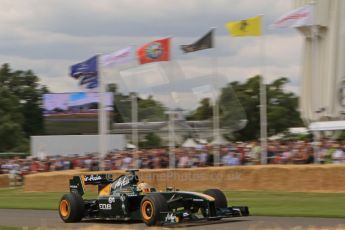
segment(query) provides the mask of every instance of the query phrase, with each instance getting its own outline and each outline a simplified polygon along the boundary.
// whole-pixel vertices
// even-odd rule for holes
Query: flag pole
[[[175,146],[174,135],[175,130],[174,123],[174,114],[173,110],[170,110],[168,116],[169,114],[169,168],[175,168],[175,159],[174,150]]]
[[[175,127],[174,123],[175,123],[174,117],[175,113],[174,109],[170,109],[169,114],[169,120],[168,124],[169,134],[169,168],[175,168],[176,166],[175,151],[174,153],[175,145]],[[172,36],[168,36],[170,40],[169,46],[170,52],[170,58],[169,62],[170,70],[171,77],[174,78],[174,73],[173,66],[172,62],[173,58],[171,46],[171,40]],[[173,93],[172,91],[171,94]]]
[[[134,125],[133,140],[132,140],[134,145],[136,146],[135,150],[138,151],[139,149],[139,141],[138,124],[138,94],[133,94],[132,103],[132,120],[134,123]],[[136,46],[134,45],[130,46],[134,49],[134,51],[136,50]],[[137,164],[139,159],[137,159],[136,158]],[[138,169],[139,166],[140,165],[136,165]]]
[[[135,150],[138,150],[138,111],[137,96],[135,92],[132,92],[131,95],[131,108],[132,132],[132,142],[134,146],[135,144]]]
[[[261,164],[267,164],[267,111],[267,100],[266,89],[266,85],[264,77],[265,73],[265,35],[263,32],[260,41],[260,69],[261,74],[260,79],[260,132],[261,154]],[[262,19],[264,15],[260,15]]]
[[[135,163],[134,166],[137,169],[139,169],[140,165],[139,164],[139,157],[138,152],[139,148],[138,133],[138,102],[137,98],[138,98],[135,92],[132,92],[131,95],[131,111],[132,129],[132,142],[135,147],[134,149],[134,153],[133,155]]]
[[[219,103],[217,89],[217,79],[218,71],[217,64],[218,66],[217,54],[218,53],[214,52],[215,56],[213,58],[213,74],[212,78],[213,88],[213,136],[214,142],[213,149],[214,163],[213,161],[214,166],[219,166],[220,164],[220,147],[218,143],[216,143],[217,139],[220,138],[220,130],[219,109]],[[215,51],[216,51],[214,40],[212,45]],[[215,31],[216,27],[210,27]]]
[[[318,53],[318,46],[317,48],[318,42],[318,28],[316,24],[316,13],[315,6],[316,8],[316,3],[314,0],[310,2],[311,7],[312,5],[312,10],[313,24],[311,27],[311,48],[312,58],[311,77],[317,81],[318,79],[317,69]],[[311,91],[312,93],[312,98],[317,98],[317,94],[322,91],[315,90],[315,87],[312,87]],[[318,163],[318,156],[317,151],[314,150],[314,163]],[[313,112],[320,109],[320,108],[315,107],[316,103],[314,99],[312,104],[313,108]],[[319,88],[321,87],[320,85]]]
[[[135,149],[134,150],[135,152],[133,156],[134,158],[135,163],[134,166],[136,169],[139,169],[140,165],[139,164],[139,158],[140,158],[138,154],[139,146],[139,142],[138,123],[138,95],[133,92],[132,91],[131,98],[131,112],[132,132],[132,144],[135,145]],[[129,46],[134,50],[135,53],[136,49],[136,46],[134,45]]]
[[[107,128],[107,118],[105,108],[105,91],[106,93],[105,85],[103,81],[103,73],[102,68],[99,64],[99,57],[102,55],[98,55],[97,60],[97,68],[99,72],[98,75],[99,93],[98,118],[99,139],[99,152],[100,170],[104,170],[105,169],[104,158],[106,154],[107,142],[106,138]]]
[[[213,79],[214,89],[214,94],[213,119],[213,132],[214,140],[215,142],[213,147],[214,161],[214,166],[219,166],[220,162],[220,145],[217,141],[218,137],[220,141],[220,129],[219,110],[219,101],[218,96],[219,96],[217,92],[217,87],[215,78],[217,77],[217,59],[218,58],[214,57],[214,75],[212,79]]]

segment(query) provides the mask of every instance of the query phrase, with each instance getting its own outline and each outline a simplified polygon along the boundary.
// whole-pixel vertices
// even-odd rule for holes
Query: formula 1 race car
[[[101,174],[95,175],[75,176],[70,181],[70,193],[63,195],[59,204],[59,212],[61,219],[65,222],[77,222],[83,219],[108,220],[136,221],[141,220],[148,226],[155,225],[172,224],[189,221],[206,220],[217,220],[228,217],[249,216],[249,211],[247,206],[238,206],[228,207],[226,198],[222,191],[215,189],[206,190],[204,193],[181,191],[167,187],[166,191],[160,192],[146,183],[140,183],[135,170],[127,170],[128,173],[113,180],[111,174]],[[88,184],[98,185],[98,199],[82,199],[85,191],[84,186]]]

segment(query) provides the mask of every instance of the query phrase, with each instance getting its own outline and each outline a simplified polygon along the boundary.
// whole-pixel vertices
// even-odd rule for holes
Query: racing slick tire
[[[218,208],[227,208],[227,201],[226,197],[222,191],[218,189],[209,189],[203,192],[203,193],[212,197],[215,199],[215,207]]]
[[[144,197],[141,202],[140,209],[141,216],[144,223],[148,226],[157,225],[161,225],[163,221],[163,216],[165,215],[160,213],[163,212],[168,212],[168,205],[166,200],[164,196],[158,193],[152,193],[154,194],[149,194]]]
[[[216,208],[226,208],[227,206],[227,201],[226,197],[222,191],[218,189],[209,189],[203,192],[203,193],[212,197],[215,199],[214,203]],[[204,217],[207,217],[206,212],[204,208],[201,208],[201,212]],[[213,218],[210,220],[218,220],[222,218],[220,218]]]
[[[84,202],[82,198],[79,194],[75,193],[67,193],[69,194],[64,194],[60,201],[59,206],[59,214],[62,220],[67,223],[78,222],[84,217],[85,208],[84,206]]]

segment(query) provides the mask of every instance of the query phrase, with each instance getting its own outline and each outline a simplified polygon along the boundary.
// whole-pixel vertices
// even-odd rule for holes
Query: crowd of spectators
[[[194,148],[178,148],[174,149],[173,154],[169,154],[169,150],[166,148],[131,150],[122,150],[109,152],[105,157],[102,165],[97,153],[84,155],[56,156],[50,156],[40,159],[31,156],[24,158],[15,157],[11,158],[0,158],[0,174],[8,173],[22,176],[27,174],[40,172],[55,171],[74,169],[85,169],[93,171],[97,171],[103,166],[105,170],[113,170],[133,168],[145,168],[150,169],[165,168],[169,167],[169,159],[175,159],[175,167],[179,168],[210,167],[214,165],[214,152],[220,152],[220,166],[252,165],[261,164],[261,147],[257,141],[251,142],[237,142],[222,146],[215,150],[212,145],[200,145]],[[345,163],[345,141],[335,141],[326,139],[319,142],[295,141],[277,141],[269,142],[267,146],[267,164],[310,164],[315,162],[320,164],[333,163]]]

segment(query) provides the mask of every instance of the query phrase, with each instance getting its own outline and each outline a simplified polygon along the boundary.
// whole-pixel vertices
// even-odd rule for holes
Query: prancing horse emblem
[[[240,30],[244,32],[246,32],[246,29],[248,25],[247,20],[242,20],[240,23]]]

